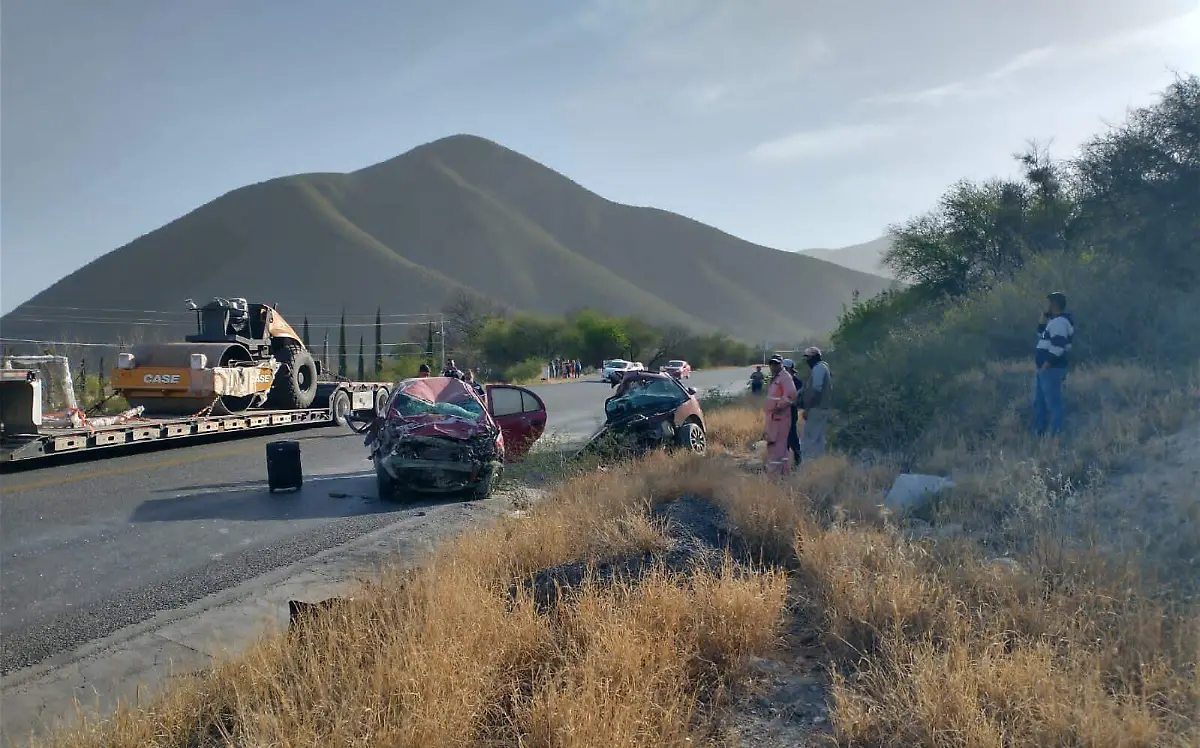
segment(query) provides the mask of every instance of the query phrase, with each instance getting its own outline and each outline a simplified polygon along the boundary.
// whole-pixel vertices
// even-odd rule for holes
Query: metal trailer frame
[[[389,392],[389,382],[319,382],[314,407],[295,410],[253,410],[233,415],[219,416],[200,415],[174,418],[139,418],[123,424],[90,428],[40,428],[36,434],[0,434],[0,465],[64,454],[76,454],[129,445],[186,441],[192,438],[234,433],[259,433],[267,430],[300,426],[334,425],[338,420],[334,414],[333,399],[338,392],[347,392],[352,412],[376,412],[380,400],[379,391]]]

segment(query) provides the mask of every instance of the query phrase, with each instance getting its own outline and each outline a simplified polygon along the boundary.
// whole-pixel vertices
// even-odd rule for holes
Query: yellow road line
[[[229,449],[205,454],[158,461],[148,464],[114,468],[77,475],[49,478],[39,481],[35,481],[18,485],[8,485],[0,486],[0,494],[4,494],[63,485],[90,479],[122,475],[151,470],[156,468],[181,466],[186,464],[225,457],[245,452],[241,449]]]

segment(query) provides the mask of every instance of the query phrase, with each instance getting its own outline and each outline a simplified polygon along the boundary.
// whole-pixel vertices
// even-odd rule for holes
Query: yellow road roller
[[[125,397],[131,407],[144,406],[146,415],[191,415],[204,412],[223,416],[257,408],[280,409],[310,408],[316,396],[319,371],[317,363],[295,331],[272,305],[246,303],[246,299],[217,297],[202,307],[186,302],[197,315],[197,334],[185,336],[185,342],[139,344],[120,354],[111,379],[113,389]]]

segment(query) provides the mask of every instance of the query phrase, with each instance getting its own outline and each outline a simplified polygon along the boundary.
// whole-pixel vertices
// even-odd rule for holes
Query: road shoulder
[[[393,523],[343,545],[331,548],[294,564],[270,572],[176,610],[165,611],[145,621],[31,667],[8,674],[1,682],[4,719],[0,734],[4,742],[27,740],[31,733],[43,734],[55,723],[111,713],[119,702],[132,703],[145,699],[173,675],[186,674],[209,666],[214,660],[239,653],[273,627],[286,627],[288,599],[314,601],[344,593],[356,581],[376,575],[383,564],[405,566],[417,564],[439,541],[511,511],[514,502],[529,502],[529,496],[506,492],[486,501],[423,506]]]

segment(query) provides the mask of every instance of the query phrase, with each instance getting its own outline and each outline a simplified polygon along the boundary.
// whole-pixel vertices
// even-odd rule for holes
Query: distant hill
[[[841,268],[802,255],[755,245],[675,213],[611,202],[525,156],[477,136],[457,135],[423,145],[388,161],[350,173],[314,173],[279,178],[237,189],[99,258],[55,283],[0,320],[4,336],[45,340],[108,341],[133,337],[156,338],[178,334],[176,325],[167,332],[155,310],[181,310],[185,297],[202,303],[215,295],[278,303],[280,311],[297,326],[306,314],[321,319],[321,330],[333,324],[343,308],[352,315],[432,312],[465,290],[485,295],[522,310],[560,315],[586,306],[709,330],[718,329],[749,340],[793,340],[834,327],[838,313],[855,290],[868,297],[889,285],[885,278]],[[88,312],[100,309],[149,310],[131,317]]]
[[[885,236],[864,243],[836,249],[815,249],[803,250],[801,254],[828,261],[849,269],[893,279],[894,274],[881,264],[881,259],[891,245],[890,239]]]

